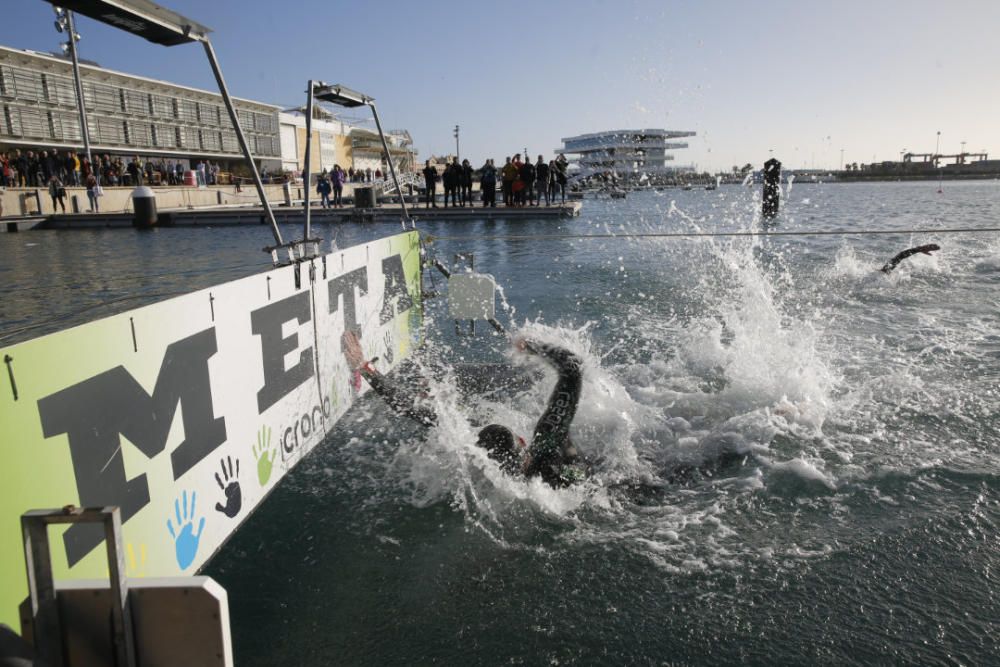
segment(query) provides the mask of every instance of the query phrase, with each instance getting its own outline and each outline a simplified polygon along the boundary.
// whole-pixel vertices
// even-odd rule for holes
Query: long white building
[[[89,129],[93,152],[100,153],[221,160],[242,160],[235,133],[220,94],[115,71],[82,63],[80,68]],[[82,138],[71,64],[67,59],[31,51],[0,46],[0,151],[15,148],[73,150],[82,150]],[[241,125],[256,159],[277,166],[280,162],[278,106],[237,98],[235,104]]]
[[[215,160],[225,168],[243,161],[231,121],[218,93],[111,70],[81,62],[81,76],[92,152],[155,159]],[[34,51],[0,46],[0,151],[24,150],[82,151],[83,144],[71,63],[66,58]],[[279,170],[297,172],[305,168],[305,115],[282,111],[278,105],[245,99],[234,99],[240,123],[257,164],[273,172]],[[311,160],[314,173],[338,164],[345,169],[385,168],[381,143],[376,132],[330,117],[313,123]],[[408,131],[396,129],[387,134],[388,149],[398,171],[413,171],[417,152]]]
[[[688,148],[688,143],[668,140],[696,136],[696,132],[659,129],[637,129],[633,130],[614,130],[562,138],[563,146],[555,152],[566,154],[571,164],[578,166],[581,177],[595,173],[612,172],[620,176],[646,174],[650,176],[668,174],[683,171],[689,171],[691,167],[667,165],[675,156],[667,151]]]

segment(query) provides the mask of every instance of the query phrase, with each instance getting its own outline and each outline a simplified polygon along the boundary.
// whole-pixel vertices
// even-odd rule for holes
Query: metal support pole
[[[376,125],[384,150],[386,158],[397,192],[399,195],[403,213],[405,220],[410,222],[412,228],[416,228],[408,212],[404,194],[401,189],[396,172],[382,128],[378,114],[374,102],[369,101],[368,104],[372,110]]]
[[[305,163],[303,176],[304,184],[304,203],[305,215],[304,240],[310,239],[311,225],[310,196],[311,184],[311,154],[312,132],[313,109],[314,97],[314,80],[308,80],[307,102]]]
[[[81,131],[86,157],[92,172],[100,185],[100,171],[94,167],[91,151],[88,126],[86,116],[83,90],[76,45],[77,37],[72,11],[66,10],[66,14],[69,37],[69,50],[72,62],[77,100],[80,117]]]
[[[235,108],[231,99],[210,41],[206,38],[202,42],[228,112],[239,143],[252,175],[261,202],[278,246],[283,246],[284,244],[272,210],[263,188],[263,184],[255,164],[245,136],[241,128]]]
[[[33,622],[32,637],[38,663],[52,667],[60,667],[65,664],[66,658],[63,653],[63,639],[57,597],[52,569],[47,526],[55,524],[102,523],[104,529],[111,595],[111,614],[115,663],[117,667],[135,667],[136,659],[128,588],[121,545],[121,521],[119,507],[85,508],[68,507],[60,510],[32,510],[22,515],[21,522],[25,557],[28,574],[29,593]]]

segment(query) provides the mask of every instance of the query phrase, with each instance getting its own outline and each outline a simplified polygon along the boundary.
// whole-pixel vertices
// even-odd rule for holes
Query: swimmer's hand
[[[541,354],[540,344],[522,335],[518,335],[513,339],[512,343],[515,350],[519,352],[528,352],[536,354]]]
[[[358,369],[366,363],[359,339],[355,331],[351,330],[345,330],[342,339],[342,351],[352,371]]]

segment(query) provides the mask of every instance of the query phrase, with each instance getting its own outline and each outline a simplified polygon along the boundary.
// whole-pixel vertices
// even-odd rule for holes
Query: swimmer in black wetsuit
[[[553,487],[566,486],[586,476],[589,465],[577,452],[569,437],[569,429],[578,405],[582,388],[582,362],[578,356],[560,347],[519,338],[514,345],[517,349],[539,355],[553,365],[558,372],[558,379],[544,412],[536,425],[530,446],[505,426],[494,424],[485,427],[478,434],[477,445],[486,449],[490,458],[498,462],[502,470],[510,474],[522,474],[528,477],[539,477]],[[354,331],[346,331],[342,340],[343,351],[350,365],[361,374],[393,410],[412,419],[425,426],[434,426],[437,422],[437,416],[431,408],[419,404],[419,391],[392,383],[364,359],[360,344]]]
[[[940,250],[940,246],[936,244],[927,244],[905,250],[899,253],[881,268],[881,271],[886,274],[891,273],[901,261],[915,254],[920,253],[930,255],[932,251]]]

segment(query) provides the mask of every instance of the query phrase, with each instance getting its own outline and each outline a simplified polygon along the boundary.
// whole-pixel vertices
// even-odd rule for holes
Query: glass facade
[[[220,95],[119,73],[81,64],[81,73],[91,143],[95,151],[151,153],[184,156],[240,156],[236,135]],[[0,47],[0,143],[14,145],[32,145],[79,148],[82,142],[71,64],[68,60],[32,52]],[[255,158],[280,158],[277,107],[248,101],[236,101],[238,117]]]

